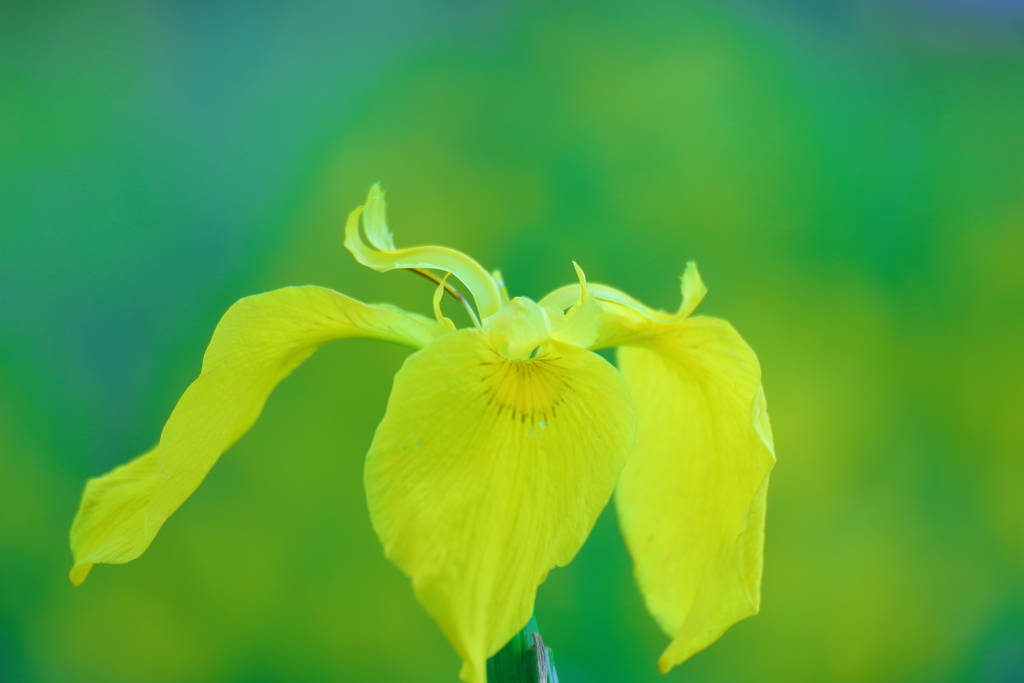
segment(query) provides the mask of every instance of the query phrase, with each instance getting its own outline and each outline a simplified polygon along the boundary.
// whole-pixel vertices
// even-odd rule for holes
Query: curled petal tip
[[[386,209],[385,194],[378,182],[369,191],[363,214],[363,226],[367,239],[374,248],[383,251],[394,251],[393,237],[387,227],[386,220]]]
[[[381,186],[381,181],[378,181],[373,184],[368,192],[367,199],[367,203],[373,200],[384,200],[385,192]]]
[[[502,309],[503,298],[498,285],[488,272],[467,255],[449,248],[437,246],[425,246],[402,249],[395,249],[392,235],[386,225],[386,205],[380,185],[374,185],[370,190],[365,204],[350,213],[345,230],[345,246],[360,263],[381,272],[397,269],[428,269],[449,271],[469,289],[476,301],[479,318],[485,318]],[[360,233],[360,219],[366,241]]]
[[[572,262],[575,270],[579,280],[582,289],[581,294],[581,298],[586,299],[586,277],[582,269],[577,262],[573,261]]]
[[[78,563],[69,571],[69,578],[73,586],[80,586],[86,579],[94,563]]]
[[[675,317],[679,320],[690,315],[697,307],[707,293],[707,288],[701,278],[696,262],[689,261],[681,278],[682,302],[680,308]]]

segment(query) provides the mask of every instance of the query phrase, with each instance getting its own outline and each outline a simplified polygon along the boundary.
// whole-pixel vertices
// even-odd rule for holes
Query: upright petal
[[[643,320],[666,324],[682,321],[693,312],[706,294],[707,290],[700,276],[695,262],[688,262],[681,280],[682,301],[676,313],[669,313],[651,308],[627,294],[613,287],[600,284],[586,283],[578,266],[577,271],[580,275],[581,281],[579,285],[567,285],[550,292],[538,302],[543,307],[551,306],[564,309],[586,297],[584,290],[589,290],[595,298],[603,304],[611,304],[610,309]]]
[[[634,439],[635,419],[632,404],[620,374],[601,357],[576,346],[549,340],[533,359],[511,360],[500,355],[501,334],[487,329],[465,329],[442,338],[408,358],[396,378],[384,419],[379,426],[367,458],[365,480],[372,522],[389,557],[410,576],[418,599],[436,621],[463,660],[462,680],[478,683],[485,681],[485,662],[527,623],[532,613],[536,589],[552,567],[568,564],[581,546],[611,494]]]
[[[579,265],[573,262],[580,284],[580,299],[568,311],[566,325],[561,329],[553,333],[552,337],[560,341],[587,348],[591,347],[598,338],[600,325],[602,321],[603,311],[599,301],[589,293],[585,275]]]
[[[201,374],[184,393],[163,429],[159,443],[153,450],[87,483],[70,535],[74,564],[70,577],[75,586],[84,581],[93,563],[125,563],[138,557],[147,548],[166,519],[192,494],[222,453],[232,446],[256,421],[271,390],[323,344],[336,338],[359,337],[379,339],[419,348],[431,341],[439,328],[436,323],[385,305],[367,305],[321,287],[289,287],[240,300],[226,312],[216,329],[203,360]]]
[[[759,611],[765,500],[769,472],[775,461],[757,358],[728,322],[700,316],[667,325],[643,325],[645,334],[632,342],[641,346],[619,348],[619,365],[635,400],[638,425],[636,446],[624,470],[615,496],[621,527],[634,561],[635,574],[649,610],[673,640],[658,662],[663,673],[713,642],[732,624]]]
[[[385,222],[386,205],[383,192],[377,183],[370,190],[366,203],[351,212],[346,223],[345,246],[360,263],[381,272],[397,269],[434,269],[448,271],[464,283],[473,296],[481,319],[492,315],[500,310],[504,301],[502,289],[493,277],[478,263],[467,255],[450,248],[438,246],[421,246],[396,250]],[[369,245],[364,242],[359,229],[361,218]]]

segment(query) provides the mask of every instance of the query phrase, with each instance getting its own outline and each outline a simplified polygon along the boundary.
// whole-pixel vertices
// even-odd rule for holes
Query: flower
[[[319,286],[290,287],[242,299],[226,312],[213,334],[198,377],[178,401],[154,449],[87,483],[70,535],[73,557],[72,584],[82,584],[94,563],[126,563],[143,553],[166,520],[195,490],[219,457],[254,424],[271,390],[326,341],[355,337],[384,340],[415,348],[396,375],[388,404],[365,461],[365,485],[371,521],[388,557],[411,577],[415,594],[463,660],[462,680],[473,683],[486,681],[485,663],[532,617],[536,590],[552,568],[570,563],[614,492],[621,527],[647,607],[672,641],[658,662],[663,673],[716,640],[731,624],[759,611],[766,488],[775,458],[757,358],[731,325],[719,319],[690,316],[707,292],[693,262],[682,276],[682,305],[674,314],[653,310],[615,288],[589,283],[576,265],[577,283],[557,289],[536,302],[522,296],[509,300],[499,272],[490,273],[463,253],[435,245],[396,250],[386,224],[384,194],[376,184],[347,221],[345,245],[359,262],[377,270],[413,269],[439,283],[433,295],[434,321],[385,304],[368,305]],[[445,291],[464,302],[474,326],[459,330],[440,310]],[[463,283],[474,299],[476,310],[446,281],[450,273]],[[617,346],[619,370],[592,351]]]

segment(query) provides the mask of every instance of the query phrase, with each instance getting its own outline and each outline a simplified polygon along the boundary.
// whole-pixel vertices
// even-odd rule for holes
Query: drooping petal
[[[453,249],[437,246],[423,246],[401,249],[394,249],[391,234],[386,227],[384,194],[376,183],[370,190],[366,203],[350,212],[345,229],[345,246],[360,263],[381,272],[397,269],[434,269],[448,271],[464,283],[473,295],[481,319],[497,313],[502,305],[502,292],[494,278],[478,263],[467,255]],[[370,246],[363,241],[359,228],[361,216]]]
[[[649,610],[672,640],[658,663],[663,673],[716,640],[730,625],[759,611],[765,500],[769,474],[775,459],[757,358],[728,322],[697,316],[674,324],[645,327],[645,334],[633,340],[641,346],[619,348],[618,362],[636,404],[638,425],[636,445],[615,492],[621,527],[634,561],[635,574]]]
[[[184,393],[163,429],[159,443],[153,450],[87,483],[70,535],[74,564],[70,577],[75,586],[84,581],[93,563],[126,563],[142,554],[167,518],[190,496],[220,456],[253,425],[272,389],[328,340],[351,337],[375,338],[418,348],[430,342],[440,329],[436,323],[385,305],[367,305],[327,289],[312,286],[286,288],[240,300],[227,311],[216,328],[203,360],[201,374]]]
[[[462,680],[483,683],[486,659],[496,653],[531,617],[536,589],[552,567],[567,564],[578,551],[612,492],[633,441],[635,420],[632,404],[620,374],[599,356],[576,346],[548,341],[534,359],[510,360],[500,354],[501,335],[489,329],[465,329],[442,338],[409,357],[397,375],[385,416],[378,428],[366,462],[365,482],[372,522],[389,558],[411,577],[417,598],[439,625],[463,661]]]
[[[601,319],[591,349],[619,346],[619,364],[633,394],[638,416],[637,444],[624,472],[616,496],[622,528],[634,560],[635,572],[650,611],[673,640],[658,664],[664,672],[714,641],[730,625],[759,609],[765,496],[774,453],[756,357],[731,326],[720,320],[689,317],[707,292],[694,263],[689,263],[681,279],[682,303],[675,314],[654,310],[619,290],[601,284],[585,286],[601,305]],[[547,308],[566,308],[581,296],[583,285],[558,288],[538,302]]]

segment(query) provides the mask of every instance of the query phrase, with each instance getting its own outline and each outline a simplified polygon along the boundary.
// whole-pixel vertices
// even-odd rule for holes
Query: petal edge
[[[774,459],[757,357],[727,322],[698,316],[663,328],[662,333],[640,341],[644,346],[619,348],[619,363],[637,405],[638,430],[636,447],[622,475],[616,494],[620,525],[634,560],[634,571],[648,608],[664,631],[673,638],[658,664],[664,673],[716,640],[730,625],[759,611],[765,496]]]
[[[485,329],[465,329],[446,336],[408,358],[396,377],[386,414],[377,430],[366,461],[365,480],[371,519],[388,557],[411,577],[418,600],[437,622],[463,661],[462,679],[471,683],[484,683],[486,661],[526,624],[533,610],[535,591],[552,567],[566,565],[580,548],[610,497],[632,443],[635,419],[629,394],[619,373],[600,356],[572,345],[549,341],[535,359],[507,360],[499,352],[502,336]]]
[[[390,341],[417,348],[429,342],[439,330],[437,324],[386,305],[367,305],[321,287],[290,287],[240,300],[225,313],[214,333],[204,358],[201,374],[184,393],[164,427],[157,448],[87,482],[70,534],[74,565],[69,578],[76,585],[84,581],[94,563],[122,564],[139,557],[148,547],[163,524],[195,490],[223,452],[230,448],[256,421],[271,390],[323,344],[334,339],[358,336]]]

